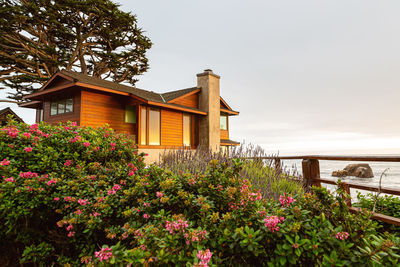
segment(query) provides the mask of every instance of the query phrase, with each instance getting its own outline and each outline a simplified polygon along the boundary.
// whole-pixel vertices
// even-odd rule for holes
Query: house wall
[[[177,100],[172,102],[172,103],[176,104],[190,107],[194,108],[198,108],[199,106],[199,95],[200,94],[196,93]]]
[[[136,124],[130,123],[125,123],[125,106],[128,100],[124,96],[120,96],[107,93],[100,93],[88,90],[81,90],[81,126],[88,126],[97,127],[104,126],[104,124],[107,124],[116,131],[118,132],[130,134],[136,134]]]
[[[171,110],[161,109],[161,146],[176,146],[178,147],[183,146],[183,113]]]
[[[80,124],[81,97],[80,90],[73,88],[67,92],[55,93],[51,95],[46,97],[43,102],[43,107],[44,111],[43,116],[43,121],[50,124],[66,123],[68,121],[76,122]],[[73,96],[73,111],[69,113],[59,114],[61,115],[50,115],[51,101],[53,100],[67,98]],[[36,122],[38,122],[39,118],[37,110],[36,111]]]
[[[227,116],[227,130],[222,130],[221,128],[220,133],[220,139],[225,139],[225,140],[229,139],[229,116]]]

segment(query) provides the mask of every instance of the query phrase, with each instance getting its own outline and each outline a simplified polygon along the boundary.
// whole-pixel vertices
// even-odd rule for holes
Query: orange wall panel
[[[91,91],[82,90],[81,95],[82,100],[81,111],[81,125],[84,126],[98,127],[103,126],[107,124],[117,132],[132,134],[136,134],[136,124],[129,123],[125,123],[125,99],[121,96],[104,93],[99,93]]]
[[[199,96],[199,95],[200,94],[196,93],[177,100],[172,102],[172,103],[185,106],[194,108],[198,108]]]
[[[161,109],[161,146],[175,146],[179,147],[183,146],[183,113],[169,110]]]

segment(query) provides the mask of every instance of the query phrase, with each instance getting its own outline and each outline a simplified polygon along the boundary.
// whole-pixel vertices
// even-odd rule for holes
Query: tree
[[[136,15],[120,10],[118,5],[109,0],[0,0],[0,81],[4,87],[13,91],[9,94],[8,98],[13,100],[1,100],[8,102],[21,102],[23,96],[36,90],[55,73],[60,69],[74,70],[86,74],[111,80],[118,83],[125,82],[134,85],[137,80],[136,76],[148,70],[148,60],[145,52],[153,45],[149,39],[137,25]]]

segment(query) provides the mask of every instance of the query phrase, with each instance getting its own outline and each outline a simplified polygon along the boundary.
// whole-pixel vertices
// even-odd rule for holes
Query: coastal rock
[[[333,171],[332,174],[333,177],[344,177],[348,176],[348,172],[345,170],[336,170],[338,171]]]
[[[349,176],[355,176],[361,178],[370,178],[374,177],[373,172],[371,168],[368,164],[349,164],[343,169],[346,171],[347,171]]]

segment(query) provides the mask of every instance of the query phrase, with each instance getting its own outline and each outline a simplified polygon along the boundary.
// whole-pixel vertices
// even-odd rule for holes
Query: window
[[[140,144],[142,145],[146,145],[147,143],[146,132],[147,134],[147,108],[145,107],[141,107],[141,111],[140,114],[141,118],[140,125]]]
[[[39,122],[43,121],[43,117],[44,113],[42,108],[40,109],[38,109],[39,117],[39,121],[37,122]]]
[[[228,128],[228,121],[227,123],[228,118],[227,115],[221,115],[220,118],[220,129],[223,130],[227,130]]]
[[[183,145],[186,146],[191,146],[191,131],[192,125],[191,120],[191,115],[185,114],[183,116]]]
[[[136,123],[136,106],[126,106],[125,109],[125,122],[128,123]]]
[[[69,99],[55,100],[51,102],[51,106],[50,115],[57,115],[72,112],[73,110],[73,99],[71,98],[67,98]]]
[[[161,125],[160,127],[161,122],[160,120],[161,118],[159,109],[150,108],[149,111],[149,145],[160,145],[160,141],[161,133],[160,135]]]

